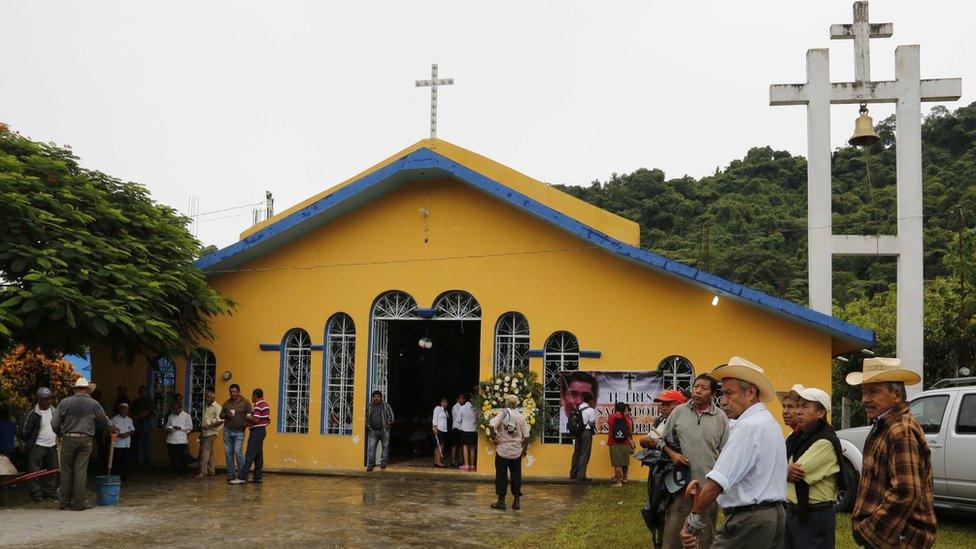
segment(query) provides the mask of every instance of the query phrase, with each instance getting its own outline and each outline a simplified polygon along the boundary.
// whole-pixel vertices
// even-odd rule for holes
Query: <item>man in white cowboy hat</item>
[[[112,423],[99,403],[89,396],[89,381],[85,378],[80,376],[73,385],[74,395],[63,399],[57,407],[52,419],[52,428],[62,439],[60,450],[60,466],[61,480],[59,509],[69,509],[79,511],[86,509],[85,494],[88,462],[92,451],[96,422],[113,433],[118,432],[118,428]]]
[[[920,376],[915,372],[902,368],[900,358],[879,358],[864,359],[862,372],[851,372],[846,378],[848,385],[862,385],[862,404],[868,419],[874,424],[864,444],[861,478],[851,518],[854,539],[858,544],[876,548],[903,547],[932,547],[938,529],[933,503],[933,476],[930,451],[922,429],[909,410],[905,386],[920,383]]]
[[[836,514],[834,509],[838,491],[845,488],[841,467],[842,451],[838,437],[826,420],[827,414],[831,407],[831,397],[823,390],[796,384],[789,393],[797,403],[794,412],[797,427],[786,440],[788,463],[787,511],[786,518],[785,549],[833,549],[835,545]]]
[[[697,491],[698,483],[692,480],[686,493],[697,495],[681,534],[683,547],[693,549],[698,547],[698,539],[705,527],[702,512],[716,500],[728,519],[718,531],[711,547],[724,549],[746,547],[781,548],[784,542],[787,465],[781,427],[764,404],[776,399],[775,389],[761,367],[734,355],[728,362],[711,372],[710,376],[722,380],[722,405],[730,417],[736,420],[730,428],[728,439],[712,469],[706,476],[706,482]]]

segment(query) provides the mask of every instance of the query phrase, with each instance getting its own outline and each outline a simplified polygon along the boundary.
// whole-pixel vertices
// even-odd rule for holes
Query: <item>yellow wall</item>
[[[392,193],[244,266],[252,271],[221,274],[211,280],[213,286],[239,303],[235,313],[212,322],[218,339],[210,345],[216,356],[218,373],[229,369],[246,394],[259,385],[277,415],[279,372],[279,353],[259,351],[259,343],[279,343],[287,330],[299,326],[307,331],[316,345],[322,343],[325,321],[336,311],[352,316],[357,328],[354,418],[354,436],[320,435],[323,352],[313,352],[309,434],[281,434],[270,428],[264,449],[267,469],[354,470],[363,467],[369,310],[376,296],[390,289],[406,291],[425,308],[443,291],[457,289],[471,293],[482,306],[480,379],[491,376],[494,326],[499,315],[515,309],[530,321],[531,349],[542,349],[547,336],[560,329],[577,335],[582,349],[602,351],[600,359],[581,359],[581,370],[654,370],[663,357],[676,354],[687,357],[701,373],[739,354],[763,366],[778,389],[797,384],[829,388],[831,342],[829,336],[727,298],[713,308],[710,292],[615,258],[463,184],[451,180],[419,181]],[[572,446],[532,443],[524,470],[527,476],[567,476]],[[113,386],[130,377],[130,391],[146,377],[143,367],[115,367],[106,372],[97,356],[95,377]],[[601,443],[594,450],[590,468],[594,479],[609,471],[609,455]],[[494,474],[483,440],[478,475]],[[217,381],[218,401],[226,398],[228,382]],[[529,367],[541,375],[542,359],[532,358]],[[184,362],[179,360],[178,387],[183,391]],[[421,207],[430,209],[426,221],[420,214]]]

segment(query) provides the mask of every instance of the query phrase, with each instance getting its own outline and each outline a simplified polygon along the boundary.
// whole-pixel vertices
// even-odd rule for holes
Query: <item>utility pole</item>
[[[964,217],[962,208],[957,209],[957,225],[959,256],[959,307],[957,349],[957,362],[956,366],[955,377],[960,377],[960,370],[965,369],[969,372],[969,365],[970,347],[968,339],[966,336],[966,327],[968,323],[965,302],[966,297],[965,286],[965,272],[966,268],[965,259],[964,234]]]

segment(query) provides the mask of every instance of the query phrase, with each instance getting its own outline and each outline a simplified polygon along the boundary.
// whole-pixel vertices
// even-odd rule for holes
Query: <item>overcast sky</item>
[[[440,77],[454,77],[457,84],[440,90],[438,136],[549,183],[582,184],[644,167],[663,169],[669,177],[708,174],[760,144],[805,155],[805,108],[768,106],[768,84],[804,81],[806,49],[830,47],[832,80],[849,82],[853,74],[852,41],[829,41],[829,24],[851,22],[851,0],[648,1],[340,2],[254,1],[86,1],[0,0],[0,120],[33,139],[71,145],[85,166],[148,185],[155,199],[185,211],[189,195],[197,196],[201,213],[257,202],[272,190],[278,211],[347,178],[424,137],[428,133],[429,89],[414,89],[414,80],[428,78],[432,61],[439,63]],[[921,44],[922,78],[963,77],[963,98],[952,109],[976,99],[976,2],[872,1],[871,22],[894,22],[894,37],[872,40],[872,79],[893,79],[895,45]],[[205,244],[230,245],[251,222],[249,208],[201,216],[198,235]],[[833,107],[833,143],[843,144],[852,131],[856,105]],[[872,107],[875,122],[894,112],[891,105]]]

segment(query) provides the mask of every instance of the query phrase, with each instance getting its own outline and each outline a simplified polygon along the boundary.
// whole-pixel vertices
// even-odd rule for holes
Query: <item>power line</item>
[[[413,258],[394,260],[325,264],[312,265],[258,268],[230,269],[224,269],[208,271],[214,273],[240,273],[286,271],[302,271],[329,268],[375,266],[393,264],[435,262],[470,259],[475,259],[510,256],[558,253],[597,250],[597,246],[585,246],[587,247],[564,248],[541,250],[520,251],[456,256],[448,256],[432,258]]]
[[[240,217],[247,215],[252,215],[252,212],[243,212],[235,214],[213,218],[202,220],[197,221],[197,223],[205,223],[225,219]]]
[[[244,208],[248,208],[264,204],[266,202],[263,200],[256,203],[248,204],[232,207],[203,212],[197,214],[196,213],[197,217],[211,214],[218,213],[235,210]]]

